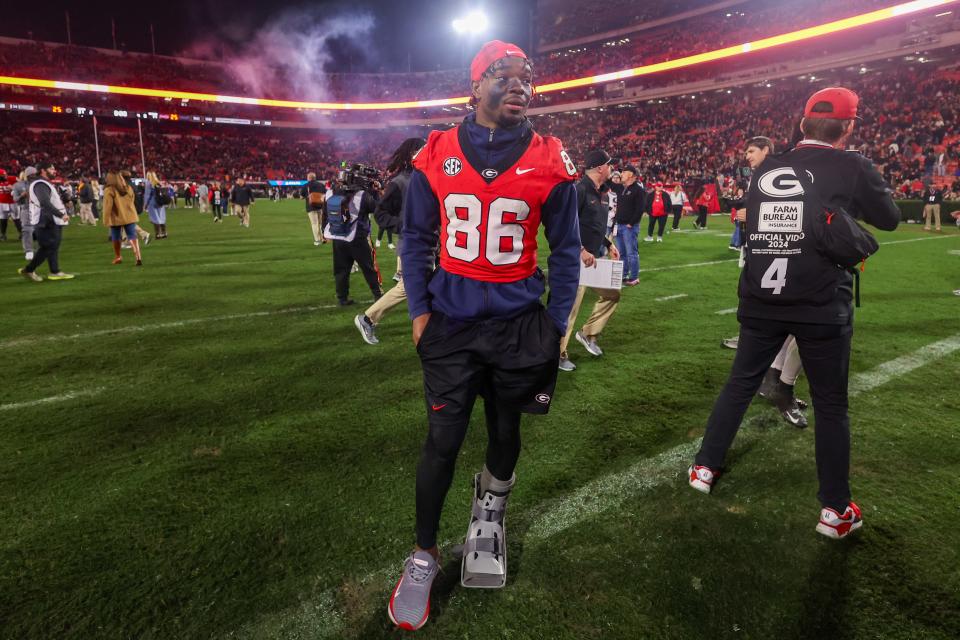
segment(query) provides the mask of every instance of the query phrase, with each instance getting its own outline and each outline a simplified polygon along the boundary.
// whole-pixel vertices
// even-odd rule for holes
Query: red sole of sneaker
[[[417,625],[412,625],[406,622],[398,622],[395,617],[393,611],[393,602],[400,585],[402,581],[402,577],[401,577],[391,595],[388,605],[388,615],[392,623],[400,629],[408,631],[415,631],[423,627],[429,617],[430,607],[429,601],[424,615]]]

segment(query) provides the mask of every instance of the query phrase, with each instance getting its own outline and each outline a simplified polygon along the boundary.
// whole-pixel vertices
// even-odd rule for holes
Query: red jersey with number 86
[[[558,139],[533,133],[519,144],[516,152],[498,167],[487,167],[469,145],[466,133],[459,126],[444,132],[431,132],[427,144],[414,158],[414,166],[424,174],[438,200],[440,208],[440,267],[449,273],[476,280],[492,282],[514,282],[531,276],[537,268],[537,243],[542,207],[556,185],[576,179],[577,171]]]

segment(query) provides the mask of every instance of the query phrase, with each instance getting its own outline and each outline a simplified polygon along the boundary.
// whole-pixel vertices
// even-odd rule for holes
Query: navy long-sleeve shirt
[[[495,318],[508,318],[518,315],[540,300],[548,282],[540,269],[526,279],[507,283],[488,282],[470,279],[434,268],[440,229],[440,204],[425,175],[420,170],[414,170],[404,201],[401,256],[405,286],[411,320],[435,309],[449,317],[462,321],[474,321]],[[568,317],[574,302],[579,281],[580,239],[577,212],[577,194],[572,180],[555,185],[541,209],[541,220],[551,253],[548,259],[550,293],[546,311],[561,332],[565,332]],[[520,141],[527,122],[510,129],[489,129],[477,124],[472,113],[463,123],[474,147],[492,167],[508,155]]]

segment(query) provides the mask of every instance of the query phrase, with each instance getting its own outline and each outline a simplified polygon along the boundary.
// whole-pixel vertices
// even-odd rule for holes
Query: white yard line
[[[943,236],[925,237],[901,240],[890,241],[879,243],[882,246],[892,245],[915,242],[922,241],[935,240],[939,240],[960,237],[955,235],[941,235]]]
[[[736,313],[738,309],[738,307],[734,307],[734,308],[723,309],[715,312],[716,315],[726,315],[734,313]]]
[[[195,270],[215,267],[238,266],[245,266],[253,264],[260,264],[277,263],[293,261],[308,261],[310,257],[299,257],[295,258],[277,258],[253,260],[224,262],[196,263],[185,263],[181,262],[165,263],[151,263],[147,265],[153,270],[160,269],[172,269],[170,268]],[[115,266],[114,268],[110,269],[76,272],[76,275],[81,276],[97,275],[108,273],[116,273],[124,268]]]
[[[60,395],[23,402],[6,404],[0,405],[0,411],[7,411],[34,407],[37,406],[71,400],[81,397],[93,396],[102,392],[104,388],[93,388],[95,389],[73,391]]]
[[[188,325],[289,314],[312,312],[339,308],[339,305],[322,305],[246,313],[204,317],[144,325],[134,325],[112,329],[108,329],[68,334],[33,336],[12,339],[0,342],[0,348],[16,347],[46,342],[70,340],[121,334],[127,334],[183,327]],[[357,307],[361,307],[366,302],[359,302]]]
[[[737,262],[739,259],[726,259],[724,260],[719,260],[711,261],[668,266],[645,269],[641,268],[639,273],[645,273],[659,271],[707,266],[733,262]]]
[[[618,507],[628,500],[667,483],[677,481],[699,448],[702,438],[697,438],[635,463],[624,470],[599,477],[561,498],[531,507],[525,514],[534,518],[524,537],[525,543],[532,548],[558,534],[589,519]],[[229,638],[252,638],[267,637],[272,632],[283,631],[284,637],[299,637],[303,634],[323,638],[342,637],[344,618],[336,603],[337,586],[310,602],[304,602],[285,611],[264,617],[229,634]],[[855,397],[960,349],[960,333],[880,365],[870,371],[855,375],[851,381],[849,397]],[[402,557],[361,577],[358,584],[382,583],[383,600],[381,609],[386,607],[386,594],[401,567]],[[744,422],[738,436],[738,443],[762,437],[762,432],[748,427],[761,417],[755,416]]]
[[[684,298],[688,296],[688,294],[683,293],[657,298],[655,298],[655,301],[660,302],[668,301],[678,299]]]
[[[870,391],[896,378],[911,372],[934,360],[944,357],[960,349],[960,333],[925,346],[918,350],[882,364],[870,371],[854,375],[851,379],[849,385],[849,394],[853,396]]]

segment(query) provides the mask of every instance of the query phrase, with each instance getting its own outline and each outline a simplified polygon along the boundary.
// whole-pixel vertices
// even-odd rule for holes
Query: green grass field
[[[397,638],[384,609],[412,540],[415,466],[426,429],[419,370],[404,307],[384,318],[377,348],[363,344],[351,320],[365,307],[336,308],[329,246],[314,248],[300,202],[259,203],[249,230],[230,217],[220,226],[190,209],[171,213],[168,240],[150,243],[138,270],[129,251],[116,267],[103,228],[68,227],[61,252],[63,269],[79,274],[75,281],[30,283],[16,275],[20,255],[14,242],[0,244],[1,347],[4,381],[0,412],[0,638]],[[524,419],[524,446],[509,515],[510,577],[503,591],[461,589],[458,563],[448,553],[435,588],[430,621],[419,638],[500,638],[958,638],[960,629],[960,306],[960,233],[952,226],[936,237],[911,224],[876,236],[885,246],[867,265],[853,343],[852,483],[866,523],[852,539],[834,542],[815,534],[817,509],[812,430],[788,427],[762,400],[755,403],[727,461],[731,471],[710,497],[689,490],[683,476],[734,354],[718,343],[736,332],[735,315],[716,313],[736,306],[737,264],[727,247],[728,219],[714,217],[709,231],[669,235],[665,244],[641,244],[641,285],[629,290],[601,341],[607,355],[593,360],[575,343],[570,352],[579,370],[561,376],[550,416]],[[480,468],[486,436],[478,408],[447,503],[441,534],[447,550],[465,534],[472,474]],[[358,302],[371,298],[358,273],[351,292]],[[395,255],[384,249],[378,260],[389,278]]]

